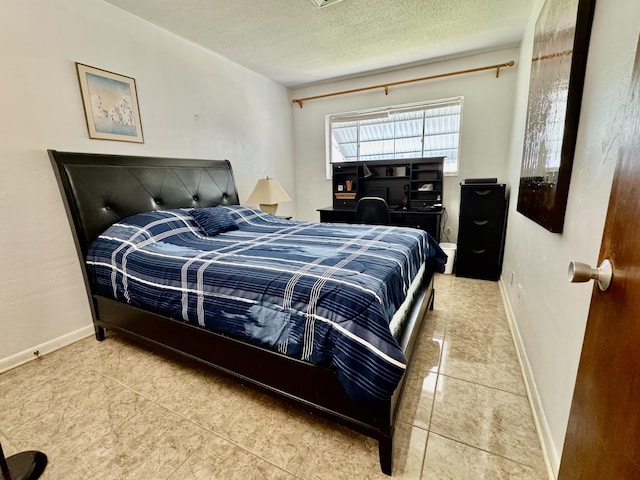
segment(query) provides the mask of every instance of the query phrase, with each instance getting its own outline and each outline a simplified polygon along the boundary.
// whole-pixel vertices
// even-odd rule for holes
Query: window
[[[357,161],[369,161],[438,156],[445,156],[444,173],[448,175],[456,175],[458,171],[458,157],[463,97],[371,110],[327,116],[328,152],[327,173],[330,178],[330,163]]]

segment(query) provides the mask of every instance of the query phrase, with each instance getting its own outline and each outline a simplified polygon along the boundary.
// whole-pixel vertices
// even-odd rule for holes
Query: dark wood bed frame
[[[199,160],[76,153],[48,150],[72,229],[92,314],[96,338],[101,341],[105,339],[105,330],[112,330],[151,345],[181,354],[271,393],[295,402],[313,411],[378,440],[381,470],[391,476],[394,422],[406,378],[406,374],[384,408],[373,409],[357,405],[349,399],[333,370],[290,358],[276,352],[103,297],[92,293],[85,262],[87,251],[92,242],[113,223],[134,214],[156,209],[204,207],[240,204],[230,161],[224,160]],[[410,360],[426,309],[433,308],[433,271],[429,269],[425,274],[409,315],[407,327],[400,341],[406,356]]]

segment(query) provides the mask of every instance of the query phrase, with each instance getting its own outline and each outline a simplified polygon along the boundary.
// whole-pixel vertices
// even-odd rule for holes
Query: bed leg
[[[392,476],[392,466],[393,444],[393,439],[391,435],[379,438],[379,452],[380,464],[382,472],[387,475]]]
[[[104,341],[106,337],[106,332],[104,328],[96,325],[94,325],[95,332],[95,336],[98,341]]]
[[[429,310],[433,310],[434,309],[435,295],[435,289],[432,289],[432,292],[430,297],[429,306]]]

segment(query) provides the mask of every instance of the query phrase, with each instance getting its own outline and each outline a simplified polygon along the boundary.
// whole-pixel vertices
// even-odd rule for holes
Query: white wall
[[[550,456],[553,470],[557,473],[567,425],[593,284],[568,284],[567,267],[572,258],[596,266],[617,153],[615,127],[624,121],[624,104],[640,28],[640,3],[635,0],[597,1],[587,68],[580,123],[563,234],[553,234],[516,212],[517,187],[521,160],[531,62],[520,61],[509,166],[509,182],[513,187],[502,276],[502,284],[515,327],[543,434]],[[534,24],[542,4],[540,0],[523,41],[520,59],[531,58]]]
[[[458,96],[464,96],[462,134],[458,176],[445,177],[443,201],[449,217],[448,225],[451,229],[450,241],[457,239],[460,181],[466,178],[483,177],[498,177],[500,181],[505,181],[518,65],[518,49],[508,49],[498,51],[365,77],[292,90],[290,94],[291,98],[298,98],[438,74],[503,63],[512,60],[516,61],[515,67],[501,69],[500,78],[496,79],[495,71],[487,71],[416,83],[391,88],[387,97],[382,89],[305,102],[302,109],[293,103],[293,125],[296,165],[297,213],[299,219],[316,221],[320,218],[316,209],[332,205],[332,183],[326,179],[325,158],[325,116],[330,114]]]
[[[0,80],[0,225],[0,371],[31,357],[37,347],[42,353],[92,331],[90,314],[69,226],[46,149],[193,158],[226,158],[232,161],[241,199],[246,199],[258,178],[268,175],[277,177],[295,199],[291,112],[286,88],[124,12],[100,0],[3,0],[0,18],[0,57],[3,65]],[[88,139],[74,61],[130,76],[136,80],[145,141],[144,145]],[[295,211],[295,203],[282,205],[279,213],[290,214]]]

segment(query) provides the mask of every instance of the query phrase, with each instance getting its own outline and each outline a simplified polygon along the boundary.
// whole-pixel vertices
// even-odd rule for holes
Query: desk
[[[440,237],[442,210],[423,211],[419,210],[394,210],[390,210],[391,221],[391,225],[418,228],[425,230],[439,243]],[[355,208],[344,208],[326,207],[316,210],[320,212],[320,221],[323,223],[355,223]]]

